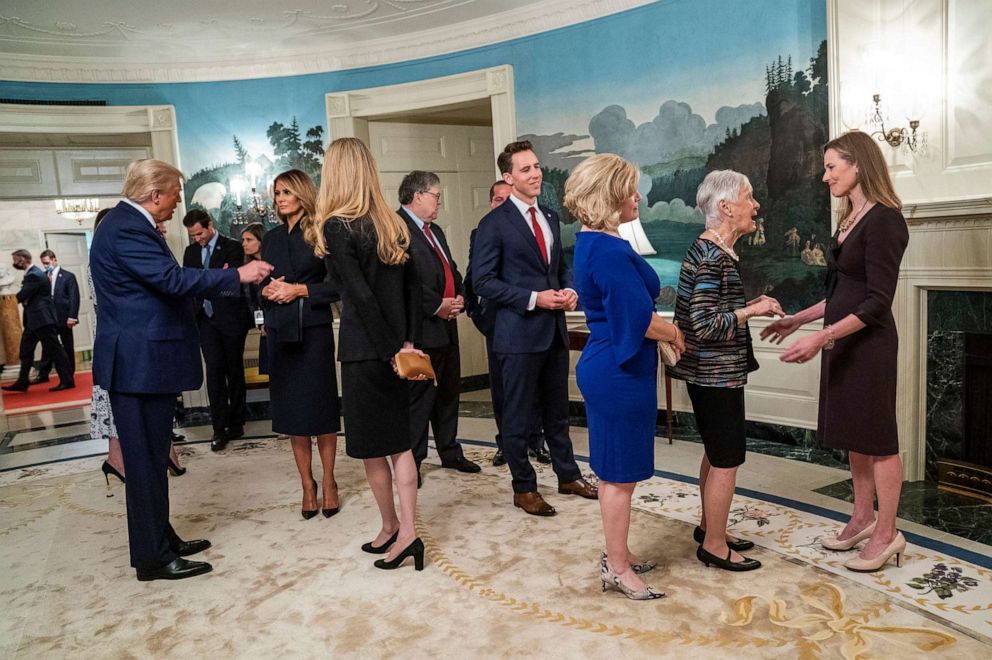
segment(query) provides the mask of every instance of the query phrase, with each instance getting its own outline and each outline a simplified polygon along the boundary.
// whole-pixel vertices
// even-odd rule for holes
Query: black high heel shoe
[[[727,557],[722,559],[710,553],[700,545],[697,549],[696,555],[698,560],[702,562],[708,567],[712,565],[725,570],[739,572],[754,570],[760,568],[762,564],[760,561],[744,557],[741,562],[732,562],[730,558],[732,554],[732,550],[728,547],[727,552]]]
[[[110,465],[108,461],[104,461],[102,465],[101,469],[104,474],[107,485],[109,488],[109,475],[113,475],[119,479],[123,483],[125,483],[125,477],[112,466]]]
[[[424,566],[424,553],[425,549],[423,543],[418,536],[410,545],[398,554],[394,560],[390,561],[383,559],[376,560],[373,565],[377,568],[388,570],[399,568],[405,559],[410,556],[414,557],[416,571],[422,571]]]
[[[325,518],[329,518],[334,515],[338,513],[340,509],[340,504],[338,507],[330,508],[321,508],[322,513]],[[334,484],[335,491],[337,491],[337,484],[335,479]],[[340,502],[340,495],[339,500]]]
[[[182,468],[170,458],[168,460],[168,470],[172,476],[182,476],[187,472],[187,468]]]
[[[396,542],[399,529],[393,533],[391,537],[384,542],[382,546],[375,546],[370,542],[364,544],[360,547],[365,552],[373,554],[382,554],[386,553],[391,545]]]
[[[301,508],[301,514],[304,519],[308,520],[314,517],[317,513],[318,509],[308,510]],[[315,499],[316,501],[317,486],[317,482],[313,479],[313,484],[315,492]]]
[[[752,549],[755,545],[752,541],[741,539],[737,539],[733,541],[728,539],[727,542],[728,547],[735,551],[740,552]],[[705,530],[698,526],[696,526],[693,533],[693,539],[698,544],[702,544],[705,539]]]

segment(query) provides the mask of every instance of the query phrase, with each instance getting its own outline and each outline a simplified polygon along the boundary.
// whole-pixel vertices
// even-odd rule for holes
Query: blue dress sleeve
[[[641,276],[632,260],[634,253],[622,250],[609,250],[597,255],[592,275],[592,279],[602,293],[603,306],[610,330],[611,340],[617,365],[622,367],[640,353],[646,339],[645,335],[655,312],[654,303]]]

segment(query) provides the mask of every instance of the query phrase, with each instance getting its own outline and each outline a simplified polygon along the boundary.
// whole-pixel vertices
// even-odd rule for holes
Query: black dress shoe
[[[540,447],[536,449],[529,450],[529,456],[535,458],[539,462],[543,464],[551,464],[551,457],[548,451],[544,447]]]
[[[180,557],[165,565],[154,569],[137,569],[137,579],[140,581],[149,581],[162,579],[167,580],[176,580],[183,579],[210,572],[213,568],[209,563],[187,560]]]
[[[442,461],[442,467],[448,469],[453,469],[465,473],[476,473],[481,472],[481,466],[469,460],[463,456],[460,456],[455,459],[447,462]]]
[[[754,548],[754,543],[748,540],[738,539],[731,542],[728,538],[727,543],[728,547],[735,551],[740,552]],[[701,544],[705,541],[705,532],[701,527],[696,526],[693,532],[693,538],[696,543]]]
[[[70,389],[74,389],[76,386],[74,381],[69,381],[61,384],[61,382],[57,385],[49,389],[50,392],[55,392],[62,391]]]
[[[242,438],[244,435],[244,431],[243,427],[231,427],[228,431],[226,435],[227,440],[234,440]]]
[[[211,450],[215,452],[223,450],[227,446],[228,440],[225,434],[215,432],[212,437],[211,444]]]
[[[185,440],[185,436],[174,432],[172,434],[172,442],[174,443],[178,442],[182,442]]]
[[[30,386],[28,384],[15,382],[13,384],[1,387],[3,391],[13,391],[26,392]]]
[[[385,554],[391,545],[397,541],[399,529],[393,533],[391,537],[385,541],[382,545],[376,546],[371,542],[366,543],[361,546],[361,549],[365,552],[373,554]]]
[[[170,545],[171,550],[181,557],[189,556],[198,553],[211,547],[211,541],[204,539],[185,541],[180,540]]]
[[[741,562],[732,562],[730,559],[732,551],[728,546],[726,559],[722,559],[708,552],[701,545],[697,548],[696,557],[708,567],[712,565],[725,570],[739,572],[754,570],[760,568],[762,564],[757,560],[747,558],[743,558]]]
[[[501,449],[497,449],[497,450],[492,460],[492,464],[495,468],[506,464],[507,462],[505,457]]]
[[[39,376],[39,377],[35,379],[30,381],[30,384],[33,385],[49,382],[50,378],[48,376],[44,376],[44,377]]]

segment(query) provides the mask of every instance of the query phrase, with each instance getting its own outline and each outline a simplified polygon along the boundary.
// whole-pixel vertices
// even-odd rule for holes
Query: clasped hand
[[[536,302],[536,306],[543,309],[573,311],[577,308],[578,295],[570,289],[555,290],[549,289],[538,293]]]
[[[282,304],[287,304],[300,297],[299,289],[299,285],[285,282],[285,276],[272,279],[269,284],[264,287],[261,292],[262,296],[268,300]]]
[[[455,318],[464,311],[464,298],[460,295],[453,298],[443,298],[441,305],[436,314],[439,318],[446,320],[451,320]]]

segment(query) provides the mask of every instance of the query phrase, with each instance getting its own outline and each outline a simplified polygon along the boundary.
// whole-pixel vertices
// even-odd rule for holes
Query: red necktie
[[[535,207],[529,207],[528,210],[531,216],[531,220],[533,229],[537,243],[545,265],[549,263],[546,245],[543,232],[537,220],[537,211]]]
[[[440,249],[439,245],[435,239],[428,223],[424,223],[424,233],[427,236],[443,266],[445,282],[443,298],[455,298],[455,290],[453,274],[450,265]]]

